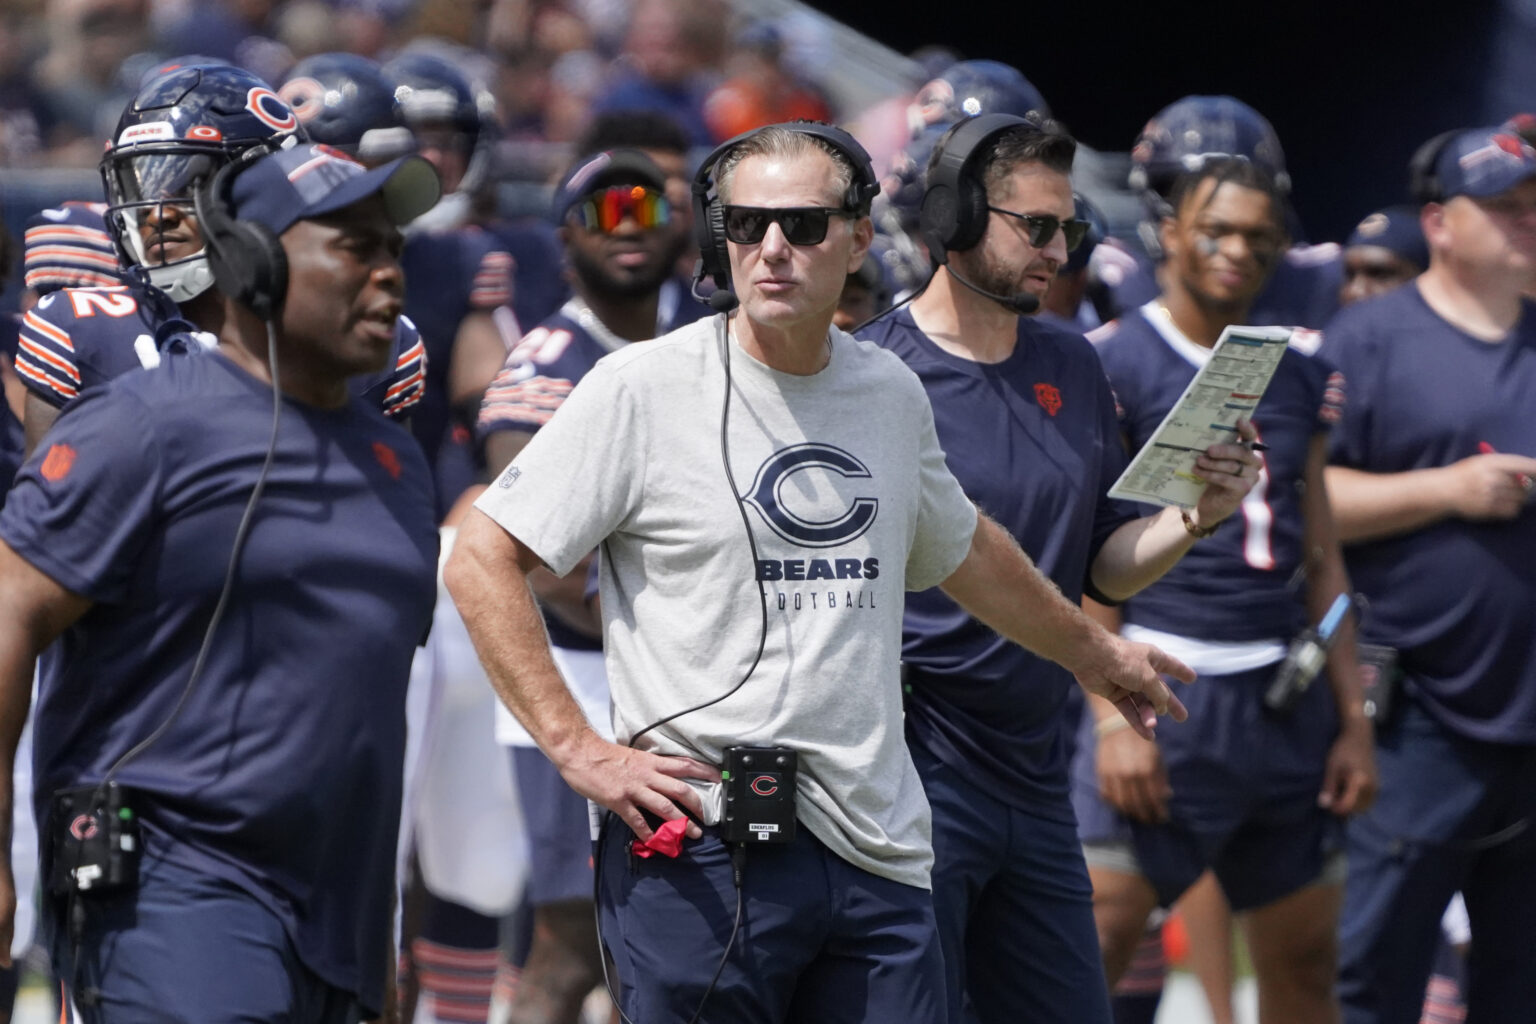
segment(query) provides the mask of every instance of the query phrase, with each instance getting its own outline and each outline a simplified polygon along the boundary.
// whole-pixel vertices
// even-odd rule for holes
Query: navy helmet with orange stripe
[[[124,111],[100,165],[108,202],[106,220],[125,266],[147,271],[149,282],[180,303],[201,293],[213,285],[191,208],[192,183],[253,147],[277,148],[309,139],[293,110],[266,83],[246,70],[226,65],[172,63],[147,76]]]

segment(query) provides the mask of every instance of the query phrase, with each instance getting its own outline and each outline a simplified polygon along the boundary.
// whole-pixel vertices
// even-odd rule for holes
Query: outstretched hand
[[[1168,676],[1187,684],[1195,681],[1196,675],[1187,665],[1151,645],[1135,642],[1104,632],[1096,655],[1084,666],[1072,669],[1076,680],[1086,692],[1102,697],[1114,704],[1138,734],[1147,739],[1154,738],[1158,716],[1169,716],[1178,722],[1188,718],[1187,710],[1162,677]]]

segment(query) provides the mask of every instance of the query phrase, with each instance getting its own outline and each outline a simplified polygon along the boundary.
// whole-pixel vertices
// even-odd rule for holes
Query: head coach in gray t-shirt
[[[1128,643],[1096,627],[1037,571],[1009,536],[972,506],[946,468],[923,387],[897,357],[830,327],[845,277],[860,265],[873,236],[868,203],[878,189],[861,146],[840,129],[803,122],[761,129],[726,143],[706,160],[694,186],[704,276],[721,288],[712,304],[726,313],[603,358],[479,502],[463,526],[445,577],[497,691],[573,788],[607,810],[598,866],[603,938],[619,969],[624,1013],[641,1024],[690,1020],[707,1001],[709,1016],[736,1021],[941,1021],[943,977],[927,886],[932,857],[928,808],[903,740],[898,676],[903,592],[940,585],[967,610],[1011,639],[1068,667],[1087,690],[1115,701],[1137,729],[1149,735],[1158,714],[1184,712],[1158,673],[1191,679],[1188,668],[1148,646]],[[600,547],[602,614],[616,744],[605,741],[584,717],[553,665],[525,574],[542,564],[560,575]],[[720,833],[722,762],[729,747],[786,748],[798,759],[790,842],[727,843]],[[686,814],[686,832],[677,855],[650,855],[660,845]]]

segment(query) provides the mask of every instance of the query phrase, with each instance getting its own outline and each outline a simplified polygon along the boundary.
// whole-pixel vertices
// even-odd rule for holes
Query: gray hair
[[[834,166],[834,183],[838,193],[837,206],[844,203],[855,177],[855,169],[848,156],[833,145],[820,137],[774,124],[759,130],[728,151],[717,163],[714,174],[720,204],[730,203],[730,192],[737,169],[744,160],[758,156],[787,160],[798,158],[810,152],[822,152],[831,158]]]

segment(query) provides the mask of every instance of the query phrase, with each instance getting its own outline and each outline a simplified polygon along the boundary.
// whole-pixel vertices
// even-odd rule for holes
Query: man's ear
[[[870,248],[874,235],[874,230],[871,217],[865,215],[853,222],[852,239],[847,274],[853,274],[858,270]]]
[[[1159,219],[1158,230],[1158,236],[1165,258],[1170,256],[1179,251],[1180,247],[1176,244],[1178,223],[1174,216],[1164,216]]]
[[[1445,204],[1438,202],[1428,202],[1421,208],[1420,217],[1421,230],[1432,254],[1436,248],[1445,248],[1449,243],[1445,222]]]

